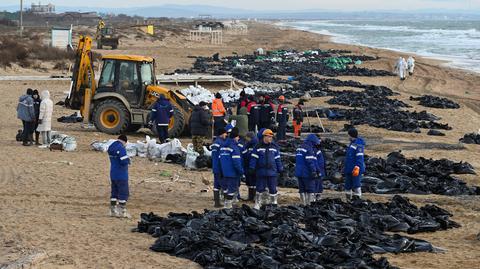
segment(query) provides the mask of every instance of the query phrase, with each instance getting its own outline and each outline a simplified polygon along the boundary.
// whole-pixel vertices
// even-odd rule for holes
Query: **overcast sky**
[[[399,10],[434,9],[448,9],[455,10],[460,9],[465,10],[480,9],[480,0],[366,0],[362,1],[358,0],[297,0],[293,1],[289,0],[204,0],[200,1],[186,0],[134,0],[84,0],[80,1],[64,0],[43,0],[42,3],[50,3],[61,6],[116,7],[129,7],[152,6],[166,4],[182,4],[209,5],[233,8],[240,8],[252,10],[291,10],[314,9],[356,10],[388,10],[392,9]],[[14,5],[18,4],[21,0],[0,0],[0,6]],[[36,1],[24,0],[24,5],[29,7],[32,2],[39,3]]]

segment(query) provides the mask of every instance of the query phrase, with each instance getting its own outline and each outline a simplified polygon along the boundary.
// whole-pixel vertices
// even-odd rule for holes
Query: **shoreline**
[[[310,30],[303,27],[297,27],[284,24],[286,23],[297,22],[298,20],[292,21],[285,21],[273,22],[272,25],[281,29],[286,29],[307,32],[322,36],[328,38],[330,42],[340,45],[352,46],[365,47],[374,50],[382,50],[387,51],[393,53],[398,53],[404,55],[413,55],[416,59],[419,58],[430,60],[437,61],[441,64],[440,67],[445,68],[451,69],[464,72],[473,75],[480,76],[480,67],[477,71],[466,68],[468,67],[463,68],[459,66],[447,66],[447,64],[455,64],[455,62],[450,58],[454,58],[454,56],[442,55],[435,55],[431,56],[419,54],[420,53],[399,49],[379,47],[375,47],[370,45],[344,42],[338,39],[341,35],[336,36],[334,33],[326,34],[320,31]],[[313,20],[304,20],[307,21],[315,21]]]

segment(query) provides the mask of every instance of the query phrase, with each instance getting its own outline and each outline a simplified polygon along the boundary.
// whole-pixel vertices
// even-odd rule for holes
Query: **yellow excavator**
[[[177,137],[186,131],[193,105],[186,97],[177,92],[158,86],[155,74],[155,60],[150,57],[131,55],[108,55],[102,57],[103,64],[97,86],[93,64],[93,55],[91,50],[92,40],[89,36],[80,36],[74,65],[70,91],[65,101],[66,106],[75,110],[80,110],[85,123],[93,123],[99,131],[110,134],[117,134],[136,131],[149,125],[150,119],[150,110],[157,98],[163,94],[172,104],[174,108],[174,114],[169,125],[169,137]],[[156,133],[156,128],[152,128],[152,132]]]

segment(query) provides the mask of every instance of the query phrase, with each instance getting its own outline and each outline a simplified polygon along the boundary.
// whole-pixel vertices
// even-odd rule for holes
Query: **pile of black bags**
[[[464,137],[459,140],[461,142],[467,144],[480,144],[480,133],[468,133],[470,134],[465,134]]]
[[[219,61],[213,57],[196,57],[196,60],[190,70],[178,69],[174,73],[208,73],[214,75],[232,75],[238,79],[249,82],[280,83],[290,83],[287,81],[276,76],[299,76],[309,73],[315,73],[330,77],[341,76],[394,76],[391,72],[380,70],[374,70],[352,66],[342,69],[331,68],[325,61],[326,59],[339,56],[339,54],[349,54],[339,58],[346,57],[351,59],[352,63],[356,61],[368,61],[375,60],[378,58],[360,55],[352,55],[347,51],[325,51],[317,50],[319,54],[307,54],[303,52],[298,52],[294,50],[287,50],[285,51],[267,52],[268,56],[257,56],[253,55],[233,56],[224,57]]]
[[[416,111],[412,112],[404,110],[399,110],[391,106],[377,106],[373,105],[359,109],[329,108],[327,117],[331,120],[349,120],[351,125],[358,125],[367,124],[374,127],[395,131],[421,133],[421,129],[435,129],[450,130],[452,129],[448,124],[444,124],[437,122],[438,118],[435,116],[425,111],[417,112]]]
[[[455,174],[476,174],[474,169],[468,162],[455,162],[445,159],[436,160],[423,158],[417,158],[407,159],[404,155],[399,152],[393,152],[388,155],[386,159],[374,157],[365,156],[366,170],[362,185],[362,191],[383,194],[405,193],[422,194],[457,195],[480,195],[480,187],[474,186],[469,186],[463,181],[453,176]],[[327,138],[322,140],[321,148],[325,158],[327,174],[324,183],[325,188],[343,191],[342,177],[346,145]],[[298,182],[294,175],[295,169],[295,151],[300,145],[302,141],[296,140],[291,140],[280,144],[282,155],[282,161],[285,167],[285,172],[282,178],[279,178],[278,182],[280,186],[293,188],[298,188]]]
[[[456,109],[460,108],[460,105],[449,99],[435,96],[427,95],[422,95],[424,96],[416,97],[410,97],[410,100],[419,101],[420,101],[419,104],[426,107],[438,108],[447,109]]]
[[[348,204],[338,199],[325,199],[306,207],[293,205],[278,207],[264,207],[260,212],[245,205],[241,207],[227,210],[184,213],[171,213],[166,217],[143,213],[137,227],[136,231],[150,234],[157,239],[150,249],[191,260],[206,268],[377,268],[397,268],[389,264],[386,258],[374,258],[373,254],[416,252],[434,252],[438,250],[426,241],[397,234],[395,232],[411,233],[432,232],[460,227],[458,223],[450,220],[451,214],[447,211],[434,205],[429,205],[419,208],[414,205],[406,198],[395,195],[389,203],[378,203],[358,200]]]

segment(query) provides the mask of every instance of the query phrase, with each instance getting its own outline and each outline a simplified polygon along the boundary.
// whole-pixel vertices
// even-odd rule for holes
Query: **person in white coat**
[[[407,64],[409,75],[412,76],[414,72],[415,64],[415,59],[411,56],[410,56],[407,61]]]
[[[51,122],[53,110],[53,102],[50,98],[50,94],[48,90],[44,90],[41,94],[42,100],[40,106],[39,120],[39,124],[36,131],[40,132],[42,139],[43,144],[48,146],[51,142]]]
[[[406,76],[407,66],[407,64],[404,58],[400,56],[395,66],[395,74],[396,72],[399,76],[401,80],[405,80]]]

